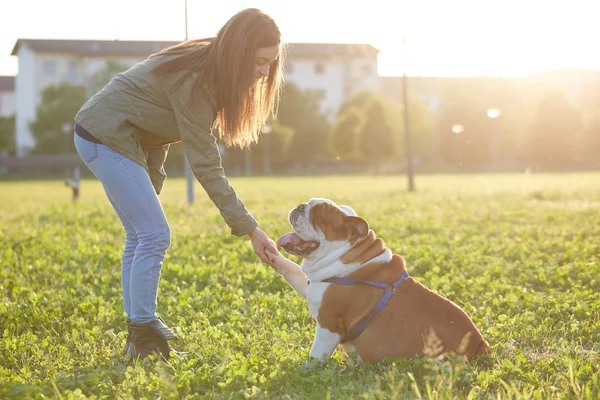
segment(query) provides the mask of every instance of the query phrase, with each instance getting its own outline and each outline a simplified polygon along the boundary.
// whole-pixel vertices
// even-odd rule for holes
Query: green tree
[[[338,116],[344,114],[347,109],[354,107],[360,110],[363,115],[367,112],[373,102],[377,101],[383,106],[385,117],[391,129],[393,138],[393,148],[394,154],[399,159],[403,159],[405,155],[405,135],[404,112],[403,105],[399,102],[393,101],[383,97],[379,93],[368,91],[363,91],[355,94],[341,106]],[[409,95],[409,110],[410,128],[412,143],[412,154],[423,159],[431,158],[435,153],[438,147],[435,126],[435,119],[424,103],[417,97],[413,95]],[[401,85],[397,90],[402,90]]]
[[[281,124],[293,130],[294,132],[289,149],[286,155],[288,164],[295,163],[306,165],[313,161],[316,157],[323,156],[328,156],[328,138],[331,127],[324,115],[320,112],[318,96],[314,92],[301,90],[292,83],[286,83],[283,89],[277,120]]]
[[[287,156],[294,132],[291,128],[281,124],[279,121],[270,121],[271,127],[271,132],[261,134],[258,142],[250,147],[251,166],[254,175],[258,172],[265,173],[265,157],[268,158],[268,164],[272,172],[276,172],[281,170],[288,166],[288,161]],[[246,155],[247,150],[232,147],[224,149],[223,164],[225,169],[233,172],[242,173],[245,167]]]
[[[466,97],[449,95],[443,102],[439,121],[440,133],[440,146],[441,156],[444,162],[449,165],[457,165],[461,162],[464,166],[479,168],[489,166],[492,158],[490,147],[492,143],[490,139],[491,131],[490,121],[487,115],[487,105],[483,103],[476,97]],[[455,133],[451,130],[453,125],[461,125],[464,130],[459,133]]]
[[[540,167],[553,169],[571,166],[577,161],[580,155],[578,151],[582,136],[582,121],[580,112],[570,104],[564,93],[557,91],[552,91],[547,93],[541,102],[531,132],[529,150],[530,161]]]
[[[354,107],[364,113],[369,107],[371,103],[375,100],[379,100],[385,102],[386,100],[381,97],[378,93],[371,91],[361,91],[354,94],[341,105],[337,113],[337,116],[340,116],[346,113],[348,109]]]
[[[448,164],[455,165],[460,161],[468,167],[487,168],[492,161],[492,150],[496,151],[500,165],[517,161],[522,158],[523,150],[526,146],[527,130],[533,119],[534,111],[531,88],[525,88],[507,79],[497,78],[473,78],[460,80],[447,86],[443,92],[437,128],[440,136],[440,152],[443,160]],[[500,117],[492,121],[487,115],[487,109],[498,108],[501,112]],[[458,134],[451,131],[454,124],[463,126],[464,131]]]
[[[47,87],[42,93],[42,99],[37,109],[35,121],[30,124],[31,131],[36,141],[32,154],[59,154],[71,151],[72,146],[72,131],[65,133],[62,127],[66,124],[73,124],[74,117],[85,101],[85,91],[83,87],[79,86],[75,86],[65,83],[60,84]]]
[[[92,96],[101,90],[105,85],[109,83],[111,79],[119,73],[124,71],[130,67],[112,58],[105,59],[106,65],[97,71],[86,80],[86,95],[88,98]]]
[[[0,117],[0,151],[8,151],[9,154],[15,154],[15,119],[14,115],[10,117]]]
[[[255,165],[252,168],[258,168],[264,172],[264,162],[266,156],[269,160],[270,165],[273,170],[280,170],[287,164],[287,156],[294,133],[293,129],[284,125],[277,121],[271,121],[271,132],[267,134],[262,134],[259,141],[252,149],[252,154]]]
[[[577,104],[582,113],[582,119],[584,126],[584,133],[581,142],[582,151],[581,152],[582,160],[586,163],[598,166],[600,165],[600,82],[594,84],[586,85],[583,92],[584,99]]]
[[[358,139],[364,122],[364,118],[360,109],[354,105],[346,108],[344,113],[339,114],[333,128],[330,143],[330,150],[332,155],[344,158],[355,159],[359,157]]]
[[[584,147],[583,157],[585,161],[591,162],[598,166],[600,163],[600,106],[599,109],[586,131],[586,136],[583,143]]]
[[[436,134],[435,119],[427,107],[418,97],[409,94],[408,100],[409,122],[409,127],[411,138],[411,153],[413,157],[417,157],[424,160],[430,159],[436,155],[439,147],[439,141]],[[405,159],[405,139],[404,108],[403,104],[396,102],[387,102],[386,107],[386,114],[392,129],[394,140],[394,152],[399,159]]]
[[[386,115],[383,103],[377,100],[371,103],[365,115],[365,121],[362,127],[359,138],[359,147],[364,158],[369,161],[377,163],[393,155],[394,151],[393,132]]]

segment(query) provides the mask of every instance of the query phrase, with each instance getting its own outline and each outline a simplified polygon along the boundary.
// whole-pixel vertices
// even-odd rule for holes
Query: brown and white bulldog
[[[314,199],[299,205],[290,212],[289,219],[294,231],[279,238],[278,244],[289,253],[303,257],[302,267],[280,255],[274,257],[271,264],[295,290],[307,300],[309,310],[316,322],[316,334],[309,356],[322,360],[325,355],[331,355],[340,343],[346,351],[356,351],[362,361],[377,362],[386,357],[405,357],[422,356],[438,358],[448,354],[462,354],[469,360],[479,355],[490,352],[490,347],[472,321],[460,307],[409,277],[402,257],[391,252],[369,227],[366,221],[358,216],[349,206],[339,206],[327,199]]]

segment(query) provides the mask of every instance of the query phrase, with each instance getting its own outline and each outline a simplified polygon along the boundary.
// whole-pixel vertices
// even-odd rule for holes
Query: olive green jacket
[[[76,122],[101,142],[117,152],[143,166],[148,172],[156,193],[159,194],[166,178],[164,164],[170,144],[181,141],[194,175],[206,191],[235,236],[242,236],[251,232],[258,224],[237,195],[224,174],[216,139],[212,131],[216,115],[212,96],[200,99],[194,108],[189,105],[191,84],[186,82],[176,88],[174,82],[181,76],[178,72],[166,78],[156,79],[150,69],[166,58],[154,57],[141,62],[113,78],[104,88],[85,103],[75,117]]]

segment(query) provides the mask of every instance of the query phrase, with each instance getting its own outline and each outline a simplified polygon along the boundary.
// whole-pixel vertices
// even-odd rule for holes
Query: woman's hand
[[[267,236],[261,229],[257,227],[249,235],[250,239],[252,243],[253,248],[258,257],[264,262],[271,266],[275,257],[279,254],[275,243],[267,237]],[[265,253],[267,248],[270,254]]]

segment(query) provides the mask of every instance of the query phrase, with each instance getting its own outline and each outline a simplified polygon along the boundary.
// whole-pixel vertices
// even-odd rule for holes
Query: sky
[[[497,76],[512,77],[525,76],[553,69],[600,69],[600,24],[595,10],[600,4],[599,0],[371,0],[258,0],[254,1],[232,0],[211,1],[203,0],[188,0],[188,34],[190,38],[212,36],[237,11],[250,7],[258,8],[272,16],[279,26],[285,42],[369,43],[379,49],[379,74],[383,76],[415,75],[424,76]],[[185,0],[0,0],[0,75],[16,75],[18,67],[17,58],[10,55],[15,42],[20,39],[184,40],[185,34]]]

